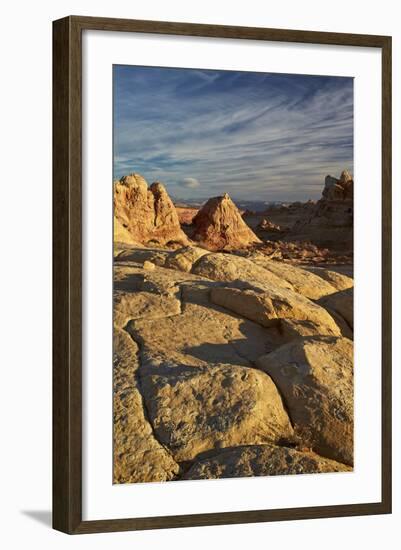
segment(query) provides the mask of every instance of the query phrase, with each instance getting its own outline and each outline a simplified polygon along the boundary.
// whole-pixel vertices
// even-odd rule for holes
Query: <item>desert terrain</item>
[[[149,185],[142,175],[133,173],[114,182],[114,483],[126,483],[351,471],[353,467],[353,178],[346,170],[338,178],[322,176],[322,197],[318,200],[268,206],[264,211],[240,210],[225,191],[196,208],[182,202],[174,204],[162,182]]]

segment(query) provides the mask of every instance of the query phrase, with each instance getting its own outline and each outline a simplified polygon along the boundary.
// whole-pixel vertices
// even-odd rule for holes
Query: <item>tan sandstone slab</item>
[[[319,323],[309,320],[287,319],[280,319],[280,323],[278,329],[283,339],[283,343],[289,342],[297,338],[302,338],[319,335],[330,336],[339,336],[342,334],[340,328],[337,326],[328,325],[324,323]]]
[[[308,298],[316,300],[322,297],[336,292],[336,287],[323,278],[313,273],[296,266],[272,260],[259,256],[255,256],[253,260],[256,264],[273,273],[288,282],[292,287],[294,291]]]
[[[149,271],[145,269],[142,265],[128,261],[121,262],[117,259],[114,265],[114,289],[119,291],[132,292],[150,292],[159,295],[169,295],[173,296],[179,294],[179,286],[181,283],[195,281],[207,281],[207,279],[184,272],[172,270],[155,265],[155,268]]]
[[[287,319],[310,321],[315,325],[317,332],[314,334],[328,334],[339,335],[340,332],[334,320],[326,310],[301,295],[289,290],[276,289],[272,288],[267,291],[259,288],[243,289],[224,287],[213,287],[210,292],[211,301],[258,323],[264,327],[278,326],[278,320]]]
[[[128,324],[128,329],[140,345],[145,362],[150,367],[183,366],[206,366],[216,364],[229,364],[249,366],[260,356],[273,350],[281,344],[282,340],[276,328],[266,329],[258,324],[241,317],[209,302],[209,285],[201,282],[188,282],[183,286],[182,297],[182,314],[161,319],[139,319]]]
[[[115,243],[119,243],[133,245],[137,244],[128,229],[114,216],[113,227],[113,239]]]
[[[181,300],[175,295],[160,295],[149,292],[133,292],[115,291],[113,299],[114,301],[114,322],[118,327],[123,328],[132,319],[138,319],[142,318],[151,319],[162,318],[179,314],[181,310]]]
[[[212,449],[240,445],[265,443],[291,437],[293,431],[279,394],[271,378],[261,371],[241,366],[221,364],[222,365],[193,368],[184,366],[167,369],[159,369],[160,373],[146,374],[146,366],[141,369],[142,390],[153,427],[159,441],[169,448],[176,461],[185,461],[190,460],[200,453]]]
[[[327,269],[321,267],[307,266],[305,270],[309,271],[329,282],[337,291],[341,290],[345,290],[354,286],[354,282],[353,278],[346,275],[333,270]]]
[[[269,377],[255,369],[249,368],[257,357],[278,346],[278,335],[276,329],[266,330],[257,324],[220,309],[206,300],[210,281],[192,283],[187,280],[183,294],[183,314],[162,319],[141,319],[130,322],[127,327],[140,348],[140,375],[144,398],[157,438],[169,447],[177,460],[188,460],[199,452],[218,446],[260,442],[290,435],[292,430],[277,390]]]
[[[319,301],[322,306],[337,313],[345,320],[351,329],[353,329],[353,287],[345,290],[339,291],[324,298]]]
[[[182,271],[186,272],[190,272],[195,262],[199,260],[203,256],[209,253],[208,251],[198,247],[184,247],[170,253],[165,263],[165,267]]]
[[[296,474],[305,474],[335,472],[345,472],[353,470],[348,466],[320,456],[312,452],[302,452],[288,447],[265,444],[266,445],[248,446],[226,449],[216,455],[206,458],[196,460],[189,470],[184,474],[183,479],[211,479],[241,477],[266,476]]]
[[[245,281],[254,284],[268,285],[280,288],[293,289],[292,285],[281,277],[257,265],[252,261],[242,257],[231,254],[219,253],[212,253],[202,257],[195,265],[191,272],[216,281],[226,281],[226,282],[238,280]]]
[[[114,483],[126,483],[164,481],[173,479],[179,473],[179,467],[170,454],[154,437],[152,428],[145,415],[143,399],[139,390],[137,378],[138,361],[137,356],[138,348],[129,335],[115,326],[114,334],[113,387],[114,387],[113,398],[114,446],[113,444],[114,462],[113,479]]]
[[[159,266],[164,266],[166,260],[169,256],[169,250],[153,249],[140,247],[135,249],[129,248],[131,249],[122,250],[119,254],[116,260],[119,264],[130,262],[137,264],[142,267],[145,261],[149,261]]]
[[[343,337],[325,337],[321,336],[295,340],[258,359],[256,365],[271,376],[282,395],[296,432],[302,442],[321,455],[352,465],[353,461],[353,348],[352,341]]]

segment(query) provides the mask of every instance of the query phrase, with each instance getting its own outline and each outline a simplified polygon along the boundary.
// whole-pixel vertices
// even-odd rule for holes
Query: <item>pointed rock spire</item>
[[[197,241],[210,250],[226,250],[242,248],[261,242],[244,221],[238,209],[227,193],[223,195],[209,199],[197,214],[193,220],[195,228],[192,238]]]

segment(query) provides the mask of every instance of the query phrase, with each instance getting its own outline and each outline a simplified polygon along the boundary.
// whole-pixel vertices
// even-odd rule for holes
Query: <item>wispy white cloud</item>
[[[198,188],[200,185],[200,183],[198,179],[192,177],[188,177],[178,182],[178,185],[185,188],[190,189]]]
[[[117,67],[115,71],[115,155],[114,168],[116,177],[132,171],[140,172],[150,181],[163,180],[173,195],[184,198],[194,195],[204,198],[226,191],[236,198],[255,198],[264,200],[316,198],[320,195],[325,175],[329,173],[336,175],[344,168],[353,169],[353,79],[332,77],[314,77],[294,75],[275,75],[194,70]]]

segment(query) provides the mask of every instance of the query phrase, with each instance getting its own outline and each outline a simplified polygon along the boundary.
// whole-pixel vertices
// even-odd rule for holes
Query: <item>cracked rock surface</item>
[[[257,366],[270,375],[281,391],[286,403],[297,434],[302,442],[324,456],[352,465],[353,461],[353,348],[351,340],[341,337],[316,336],[305,339],[297,339],[279,348],[269,355],[260,357],[257,361]]]
[[[114,403],[113,409],[114,431],[114,466],[113,479],[115,483],[124,483],[165,481],[173,479],[179,471],[179,467],[170,454],[159,442],[154,436],[152,427],[147,418],[137,376],[138,362],[137,358],[138,348],[127,333],[116,327],[114,331],[114,360],[113,369]]]
[[[320,456],[312,452],[304,452],[283,446],[269,445],[264,444],[240,447],[227,449],[211,457],[197,460],[184,475],[184,479],[210,479],[240,477],[280,475],[307,473],[346,472],[352,469],[348,466]]]
[[[353,385],[352,328],[347,309],[352,279],[326,270],[314,272],[270,260],[256,262],[235,254],[220,253],[187,246],[172,250],[122,245],[116,250],[114,269],[114,483],[123,483],[246,476],[349,471],[353,463]]]

